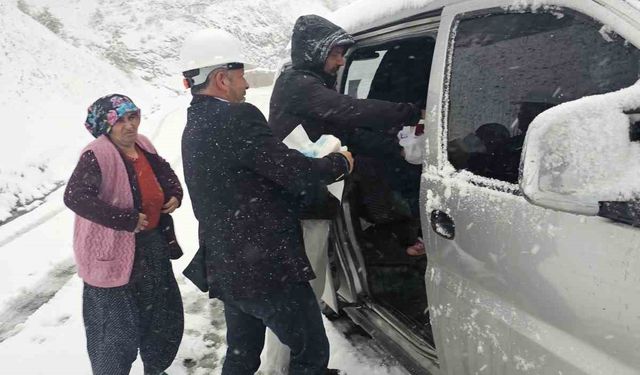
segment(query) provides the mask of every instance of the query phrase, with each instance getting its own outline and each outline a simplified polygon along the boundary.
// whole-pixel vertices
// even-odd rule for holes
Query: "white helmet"
[[[192,86],[204,83],[209,74],[214,70],[219,68],[236,69],[247,66],[243,62],[243,58],[241,54],[241,42],[231,34],[223,30],[210,28],[195,32],[186,37],[180,52],[181,65],[181,69],[185,77],[185,86],[188,88]]]

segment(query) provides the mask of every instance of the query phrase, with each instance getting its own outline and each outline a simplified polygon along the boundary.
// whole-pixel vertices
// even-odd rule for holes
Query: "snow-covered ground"
[[[0,319],[0,374],[90,374],[90,367],[86,353],[81,311],[82,282],[75,274],[72,258],[72,230],[73,214],[63,207],[61,189],[47,198],[45,204],[0,228]],[[168,371],[172,374],[204,374],[219,373],[225,350],[225,326],[222,304],[216,300],[210,300],[179,274],[196,250],[196,223],[187,197],[182,207],[174,214],[179,240],[186,254],[173,264],[183,296],[186,323],[185,333],[178,357]],[[344,328],[325,321],[332,348],[331,366],[347,370],[349,374],[405,374],[404,370],[368,339],[348,340],[343,335]],[[160,153],[171,162],[178,173],[182,177],[179,140],[185,121],[185,109],[188,104],[188,96],[181,96],[163,103],[163,115],[155,124],[149,118],[143,121],[140,132],[151,136]],[[271,86],[248,91],[248,100],[266,112]],[[134,364],[133,374],[142,374],[142,367],[139,361]]]

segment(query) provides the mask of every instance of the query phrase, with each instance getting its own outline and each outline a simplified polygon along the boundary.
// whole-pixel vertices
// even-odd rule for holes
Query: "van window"
[[[373,50],[366,53],[367,54],[360,52],[355,54],[349,69],[349,72],[346,86],[347,94],[355,98],[363,99],[368,97],[373,78],[387,50]]]
[[[359,49],[350,56],[344,89],[346,94],[358,98],[377,99],[398,102],[411,102],[423,106],[426,97],[429,75],[435,40],[431,38],[419,38],[390,43],[379,46]]]
[[[609,92],[630,86],[638,80],[640,55],[635,47],[606,27],[583,15],[571,10],[554,10],[548,12],[486,15],[457,20],[452,44],[453,50],[450,65],[447,154],[449,162],[458,170],[467,170],[475,174],[512,183],[518,183],[519,162],[525,134],[530,123],[538,114],[553,106],[585,96]]]

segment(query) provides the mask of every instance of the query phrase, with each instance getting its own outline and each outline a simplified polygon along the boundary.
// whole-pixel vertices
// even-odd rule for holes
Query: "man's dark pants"
[[[260,355],[264,345],[265,327],[270,328],[282,342],[291,349],[290,375],[313,374],[324,374],[329,360],[329,345],[317,300],[308,282],[288,284],[281,289],[255,298],[224,301],[227,330],[227,351],[222,373],[224,375],[237,375],[254,374],[260,366]]]

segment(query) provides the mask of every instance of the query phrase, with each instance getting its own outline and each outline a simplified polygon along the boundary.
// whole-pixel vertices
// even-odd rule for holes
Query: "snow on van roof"
[[[378,0],[358,0],[332,13],[329,19],[333,22],[342,27],[349,32],[354,32],[363,26],[383,20],[389,20],[409,16],[419,9],[422,9],[433,3],[443,3],[443,0],[398,0],[382,2]],[[382,24],[386,22],[379,22]]]
[[[391,21],[408,17],[417,13],[427,11],[438,9],[446,5],[458,2],[463,0],[398,0],[382,2],[378,0],[358,0],[346,6],[339,9],[327,17],[329,19],[349,32],[353,33],[365,28],[382,25]],[[518,7],[532,4],[539,6],[545,4],[545,0],[513,0],[513,6]],[[621,0],[625,3],[639,10],[640,10],[640,0]]]
[[[449,5],[464,1],[465,0],[397,0],[385,2],[381,2],[378,0],[358,0],[337,10],[328,17],[329,19],[349,32],[353,33],[369,27],[379,26],[396,20],[412,16],[418,13],[432,11],[443,7]],[[545,4],[547,0],[513,0],[511,6],[516,7],[533,6],[537,7]],[[640,2],[640,0],[624,0],[632,2]]]

